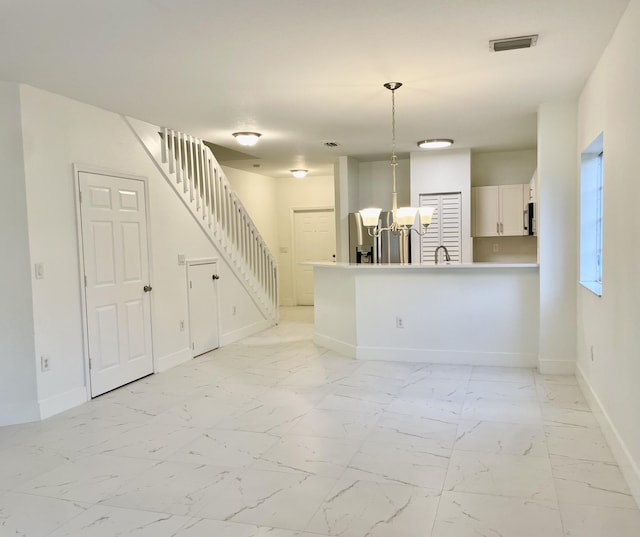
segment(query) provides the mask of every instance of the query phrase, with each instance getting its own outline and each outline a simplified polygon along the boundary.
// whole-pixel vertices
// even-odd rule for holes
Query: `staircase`
[[[278,308],[278,275],[276,262],[239,198],[232,189],[229,182],[210,149],[198,138],[166,128],[154,132],[156,139],[147,131],[147,137],[129,120],[132,129],[136,132],[161,171],[196,219],[214,246],[218,249],[225,260],[235,271],[236,275],[266,319],[277,322]]]

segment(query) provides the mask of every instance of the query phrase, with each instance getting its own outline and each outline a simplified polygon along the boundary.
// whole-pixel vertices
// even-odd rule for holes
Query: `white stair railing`
[[[277,265],[270,251],[240,200],[232,189],[229,182],[210,149],[198,138],[163,127],[160,134],[162,139],[161,159],[163,164],[168,165],[168,173],[174,176],[175,185],[193,211],[201,220],[202,226],[222,249],[224,253],[240,272],[251,293],[255,293],[254,300],[268,317],[277,318],[278,294],[278,280]]]

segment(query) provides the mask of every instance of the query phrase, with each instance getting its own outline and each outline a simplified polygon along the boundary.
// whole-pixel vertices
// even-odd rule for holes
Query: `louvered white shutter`
[[[434,264],[435,260],[434,256],[435,250],[439,245],[444,245],[448,250],[452,263],[460,263],[462,258],[461,245],[461,192],[453,193],[431,194],[420,194],[420,206],[434,207],[435,209],[431,224],[428,228],[427,233],[421,237],[421,264]],[[444,252],[441,251],[439,261],[444,260]]]
[[[427,229],[427,233],[421,236],[421,264],[434,264],[434,251],[440,243],[440,220],[441,216],[439,195],[432,195],[420,194],[420,206],[427,207],[432,207],[435,209],[432,217],[432,221]]]

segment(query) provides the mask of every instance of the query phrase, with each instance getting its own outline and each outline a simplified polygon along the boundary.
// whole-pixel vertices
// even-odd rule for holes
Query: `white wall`
[[[541,371],[547,373],[573,373],[575,366],[577,251],[577,153],[576,139],[577,109],[575,102],[543,104],[538,109],[538,176],[539,180],[538,199],[538,242],[540,266],[540,325],[539,366]]]
[[[19,88],[17,84],[0,83],[0,166],[1,172],[0,219],[0,248],[2,252],[0,269],[0,426],[18,422],[38,419],[35,352],[33,338],[33,312],[31,298],[32,272],[28,240],[27,204],[24,174]]]
[[[278,262],[280,281],[280,304],[286,306],[295,304],[295,299],[293,275],[294,263],[293,253],[294,254],[292,230],[294,209],[315,208],[334,208],[335,199],[334,192],[334,178],[330,176],[308,176],[301,180],[293,178],[282,178],[276,180],[276,197],[277,201],[273,210],[277,216],[279,245],[276,251]]]
[[[410,158],[410,180],[411,206],[418,207],[420,194],[452,192],[462,192],[462,262],[471,262],[473,258],[470,219],[471,197],[471,154],[469,149],[428,152],[412,152]],[[419,251],[419,238],[412,233],[412,251]]]
[[[357,299],[356,294],[355,271],[344,271],[336,272],[335,267],[328,267],[314,266],[314,342],[347,356],[355,357],[357,349],[356,308]]]
[[[380,207],[384,210],[392,210],[392,171],[390,161],[359,162],[359,192],[357,208],[372,207]],[[396,171],[396,185],[398,196],[398,207],[410,205],[410,159],[399,159]]]
[[[81,163],[148,178],[151,253],[153,346],[157,368],[166,368],[190,357],[188,331],[180,332],[179,321],[187,319],[187,295],[186,266],[178,266],[177,256],[184,253],[187,258],[219,257],[191,215],[180,203],[170,186],[161,175],[122,116],[27,86],[20,86],[30,249],[31,258],[45,264],[45,280],[32,281],[35,339],[35,356],[46,354],[51,357],[51,371],[44,373],[36,372],[41,413],[46,416],[82,402],[86,396],[84,381],[84,365],[75,196],[72,163]],[[225,342],[259,324],[262,317],[228,266],[220,260],[221,340]],[[230,313],[234,304],[237,312],[234,317]],[[3,377],[9,374],[1,364]]]
[[[640,429],[638,425],[640,409],[640,286],[638,278],[640,263],[640,235],[634,224],[640,192],[638,176],[638,148],[640,144],[640,66],[636,54],[640,47],[640,1],[632,0],[618,27],[580,97],[578,112],[578,151],[583,151],[602,131],[604,135],[603,285],[602,298],[579,286],[577,292],[577,363],[579,371],[593,397],[592,401],[608,428],[610,443],[619,448],[617,454],[624,472],[636,495],[640,500]]]
[[[526,150],[491,152],[473,152],[471,158],[471,186],[489,186],[511,184],[522,184],[529,183],[537,166],[537,149]]]
[[[474,262],[508,263],[537,263],[537,236],[507,236],[505,237],[475,237],[473,240],[473,258]],[[496,244],[498,252],[493,251]]]
[[[315,341],[332,349],[360,359],[393,360],[418,362],[532,367],[536,364],[538,336],[537,314],[538,302],[538,267],[500,267],[449,265],[432,266],[380,265],[330,265],[314,267],[314,280],[316,287],[316,316]],[[397,328],[397,317],[402,318],[403,328]]]
[[[352,157],[344,156],[340,156],[334,167],[334,195],[336,242],[336,259],[340,262],[348,262],[349,258],[349,241],[348,218],[349,213],[358,210],[359,196],[359,162]]]
[[[277,205],[276,180],[272,177],[228,167],[223,167],[224,173],[262,236],[275,259],[277,259],[278,245],[278,218],[274,209]]]

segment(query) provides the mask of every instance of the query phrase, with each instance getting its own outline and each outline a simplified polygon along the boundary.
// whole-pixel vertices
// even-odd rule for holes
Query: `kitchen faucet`
[[[438,264],[438,254],[440,249],[444,250],[445,257],[445,261],[450,263],[451,259],[447,249],[445,245],[439,245],[435,250],[434,256],[435,260],[435,264]]]

